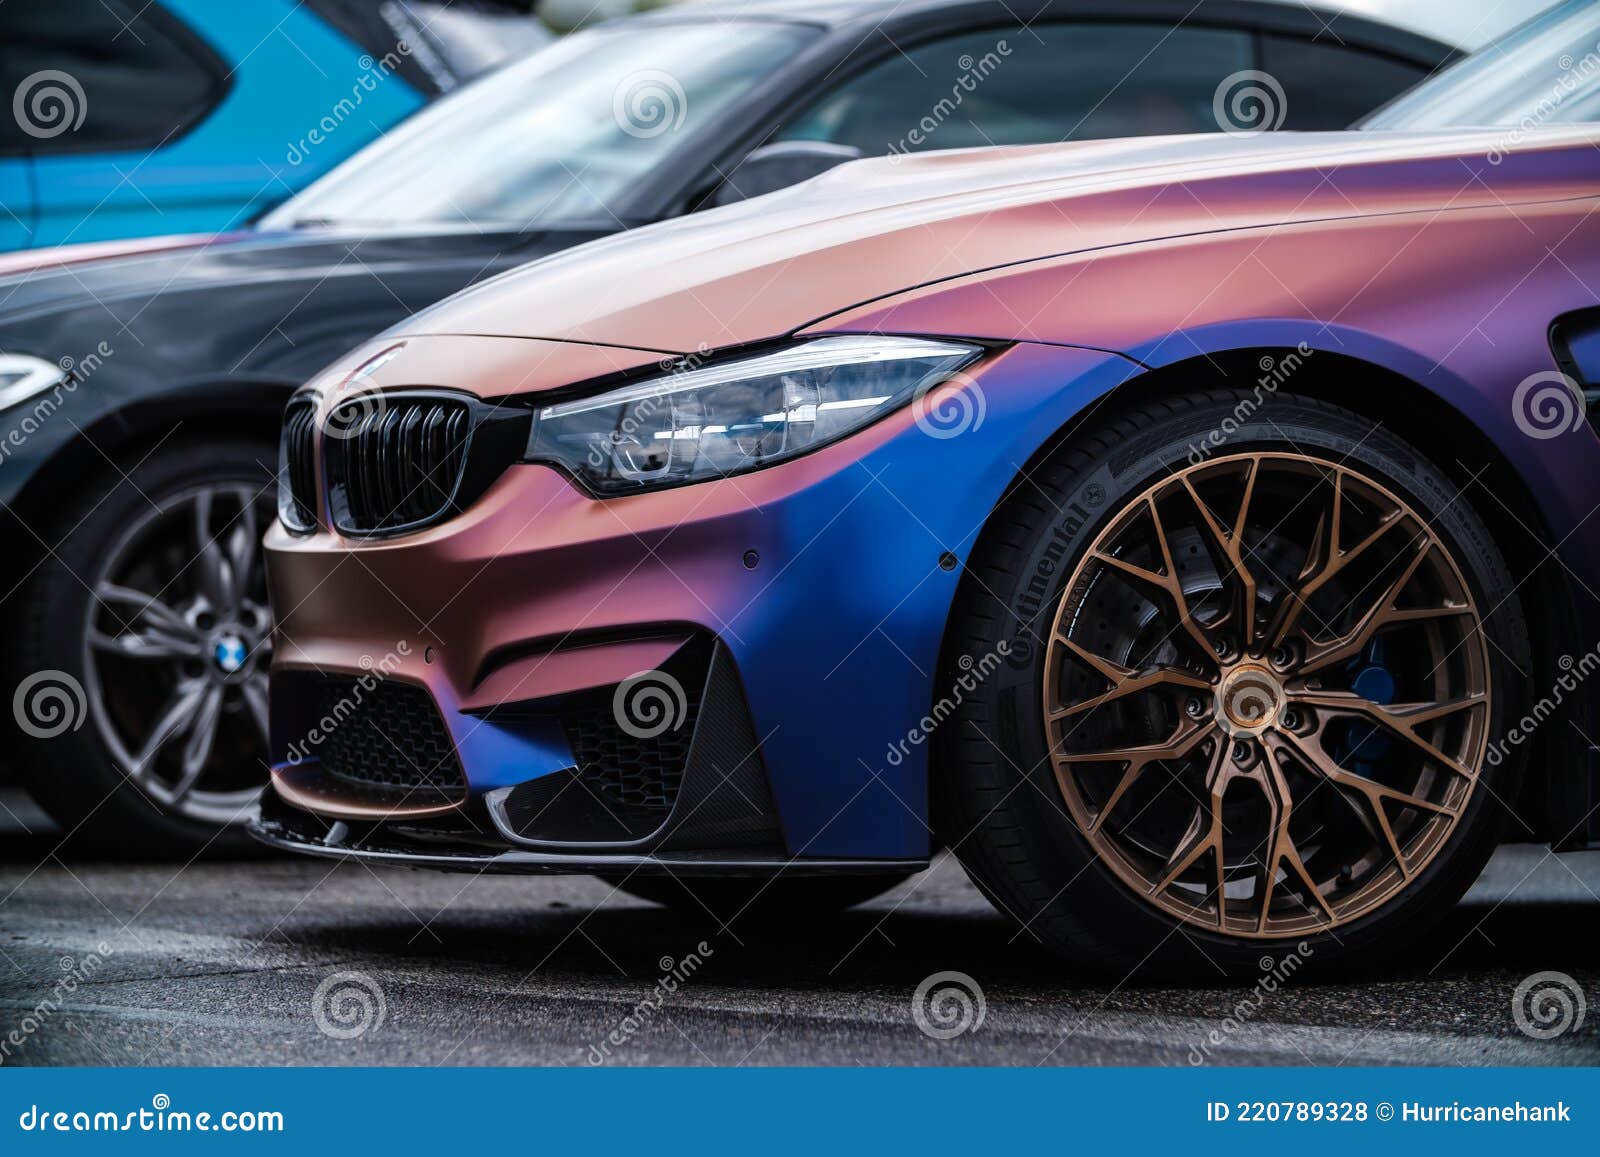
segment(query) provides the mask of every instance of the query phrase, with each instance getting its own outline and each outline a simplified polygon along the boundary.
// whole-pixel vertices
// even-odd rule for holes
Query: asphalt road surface
[[[284,858],[187,866],[58,860],[44,822],[15,794],[0,793],[0,1064],[214,1065],[745,1064],[1590,1064],[1600,1063],[1600,854],[1551,857],[1541,849],[1506,849],[1454,915],[1402,972],[1263,991],[1197,975],[1189,988],[1095,981],[1017,941],[950,859],[874,902],[833,917],[727,930],[628,897],[593,879],[480,877],[387,870]],[[1539,972],[1565,972],[1589,1005],[1584,1024],[1545,1041],[1521,1032],[1511,1010],[1517,984]],[[912,1006],[918,985],[939,972],[962,972],[982,991],[983,1019],[968,991],[937,983],[920,1028]]]

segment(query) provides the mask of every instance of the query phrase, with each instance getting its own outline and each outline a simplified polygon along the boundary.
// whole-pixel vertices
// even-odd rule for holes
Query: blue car
[[[216,232],[236,227],[302,188],[443,92],[488,66],[550,37],[536,21],[505,8],[399,0],[156,0],[9,0],[0,7],[0,90],[11,116],[0,115],[0,250],[184,232]]]

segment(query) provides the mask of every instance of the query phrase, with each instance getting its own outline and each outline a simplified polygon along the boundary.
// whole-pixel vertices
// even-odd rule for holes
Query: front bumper
[[[267,536],[268,571],[279,620],[273,671],[273,792],[256,832],[269,842],[311,852],[438,862],[440,855],[393,841],[467,822],[449,863],[519,870],[600,871],[654,864],[763,872],[771,865],[915,867],[929,858],[926,735],[906,744],[936,700],[941,641],[964,559],[1005,487],[1048,436],[1134,368],[1113,354],[1021,344],[991,357],[976,370],[982,412],[958,437],[932,436],[908,409],[804,458],[731,479],[609,500],[593,500],[553,468],[513,465],[466,510],[444,523],[400,538],[348,540],[325,528],[301,537],[274,526]],[[321,770],[329,702],[307,688],[329,678],[419,687],[436,710],[443,745],[459,762],[459,780],[364,796]],[[634,675],[667,672],[683,690],[682,768],[667,794],[637,746],[575,728],[574,719],[603,719]],[[586,767],[612,762],[601,812],[642,793],[655,814],[598,816],[584,800]],[[394,744],[396,764],[434,741],[414,735]],[[305,830],[281,823],[282,808],[321,818]]]

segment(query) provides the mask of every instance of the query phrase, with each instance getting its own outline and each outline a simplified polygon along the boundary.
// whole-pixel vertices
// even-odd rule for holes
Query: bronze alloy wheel
[[[1130,890],[1169,915],[1228,937],[1287,938],[1334,929],[1383,906],[1407,888],[1448,842],[1477,784],[1490,728],[1490,662],[1476,604],[1450,549],[1411,506],[1357,468],[1305,453],[1234,454],[1180,469],[1126,502],[1080,557],[1056,608],[1043,663],[1043,716],[1051,762],[1068,814],[1096,855]]]

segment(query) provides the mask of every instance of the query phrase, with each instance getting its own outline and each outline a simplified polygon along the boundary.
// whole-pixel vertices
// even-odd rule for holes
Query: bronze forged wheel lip
[[[1384,906],[1411,885],[1449,840],[1475,788],[1487,743],[1490,697],[1488,653],[1471,590],[1445,543],[1405,501],[1353,467],[1303,454],[1262,452],[1228,456],[1179,469],[1128,501],[1090,545],[1063,589],[1045,655],[1042,702],[1051,762],[1068,813],[1099,859],[1141,898],[1183,922],[1233,937],[1278,939],[1334,929]]]

